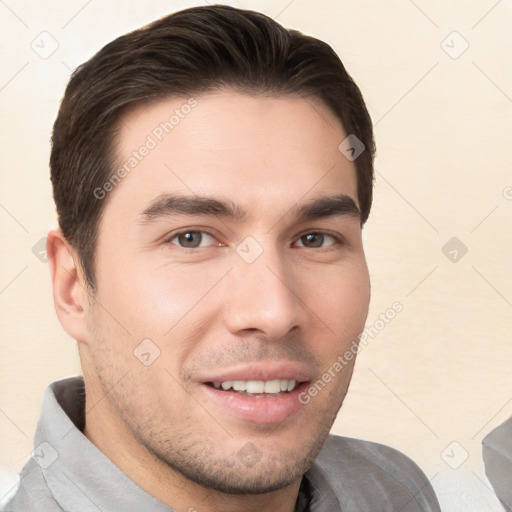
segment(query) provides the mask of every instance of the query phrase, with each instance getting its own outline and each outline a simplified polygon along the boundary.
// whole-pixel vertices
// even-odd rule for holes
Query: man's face
[[[341,371],[332,372],[333,365],[362,331],[369,306],[369,279],[362,245],[355,166],[337,150],[347,135],[336,117],[319,102],[295,96],[281,97],[248,96],[228,91],[196,97],[192,108],[184,108],[188,98],[165,99],[133,110],[122,119],[117,151],[120,167],[138,152],[137,163],[111,192],[100,222],[95,264],[97,291],[88,313],[89,336],[82,349],[86,382],[95,379],[112,404],[112,417],[102,419],[114,423],[117,417],[131,437],[174,470],[203,485],[225,492],[258,493],[282,487],[297,480],[308,468],[321,447],[345,395],[352,371],[353,360]],[[308,403],[298,398],[330,369],[334,376]],[[167,134],[160,123],[168,121],[177,108],[177,113]],[[102,396],[87,396],[91,407]]]

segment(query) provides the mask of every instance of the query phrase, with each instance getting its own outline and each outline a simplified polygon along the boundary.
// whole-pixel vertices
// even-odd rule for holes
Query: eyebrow
[[[218,216],[235,220],[241,220],[247,216],[247,212],[232,202],[203,196],[174,194],[164,193],[157,197],[139,216],[142,224],[148,224],[165,217],[178,214]],[[338,195],[321,197],[304,204],[295,206],[287,213],[294,216],[299,222],[341,215],[360,218],[360,211],[353,199],[349,195],[340,194]]]
[[[149,223],[164,217],[177,214],[194,215],[206,215],[223,217],[237,219],[241,219],[246,216],[246,212],[232,202],[224,201],[208,197],[193,195],[184,195],[164,193],[157,197],[140,215],[142,223]]]
[[[354,200],[349,195],[339,194],[340,195],[322,197],[312,200],[306,204],[294,207],[290,213],[296,217],[300,221],[311,220],[341,215],[360,218],[360,211]]]

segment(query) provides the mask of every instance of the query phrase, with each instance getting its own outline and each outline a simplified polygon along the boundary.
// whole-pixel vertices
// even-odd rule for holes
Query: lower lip
[[[307,388],[308,383],[302,383],[295,390],[283,394],[279,396],[251,396],[233,392],[228,392],[220,390],[205,384],[201,385],[204,391],[212,401],[240,419],[258,424],[273,424],[281,422],[298,412],[304,406],[299,400],[299,395],[303,389]]]

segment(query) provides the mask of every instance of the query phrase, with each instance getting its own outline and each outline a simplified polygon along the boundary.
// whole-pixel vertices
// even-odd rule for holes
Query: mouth
[[[291,393],[302,384],[296,380],[290,379],[274,379],[265,381],[261,380],[229,380],[205,383],[206,385],[218,390],[230,393],[235,393],[251,397],[262,398],[279,397]]]
[[[219,413],[243,422],[243,424],[274,425],[287,419],[291,421],[305,406],[300,399],[300,393],[308,387],[310,380],[306,375],[298,372],[282,372],[286,375],[280,375],[273,371],[270,376],[261,371],[255,376],[253,371],[252,380],[241,380],[241,371],[236,371],[236,375],[218,376],[201,382],[200,390]]]
[[[302,410],[304,406],[300,399],[300,393],[308,387],[314,373],[308,365],[289,361],[261,361],[250,363],[243,363],[222,368],[212,369],[206,373],[196,376],[196,381],[199,385],[198,390],[215,409],[220,415],[241,421],[246,425],[251,424],[274,424],[279,423],[286,419],[290,420]]]

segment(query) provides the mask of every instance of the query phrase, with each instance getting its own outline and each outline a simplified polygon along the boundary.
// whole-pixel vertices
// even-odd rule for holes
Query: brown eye
[[[190,248],[193,247],[197,247],[201,244],[202,236],[200,232],[188,232],[180,234],[177,238],[181,246]]]
[[[304,246],[317,248],[322,246],[324,240],[324,236],[321,234],[311,233],[313,234],[308,234],[301,237],[302,242]]]
[[[308,248],[320,248],[329,246],[335,244],[336,240],[334,236],[323,233],[314,232],[303,235],[299,238],[300,246]]]
[[[183,248],[196,248],[203,247],[212,243],[214,239],[212,236],[207,233],[200,231],[187,231],[176,234],[169,242],[179,246]]]

